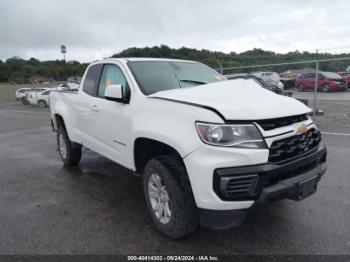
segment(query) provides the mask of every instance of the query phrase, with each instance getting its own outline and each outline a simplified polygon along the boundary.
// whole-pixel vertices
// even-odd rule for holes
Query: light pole
[[[66,55],[67,49],[66,51],[66,46],[62,44],[60,48],[61,48],[61,53],[63,54],[63,58],[66,63],[65,53]]]

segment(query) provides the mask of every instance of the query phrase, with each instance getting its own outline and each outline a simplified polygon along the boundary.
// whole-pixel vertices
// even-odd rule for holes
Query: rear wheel
[[[324,92],[329,92],[330,88],[329,85],[326,84],[322,86],[321,91]]]
[[[23,105],[29,105],[29,104],[28,100],[24,97],[22,97],[21,100]]]
[[[82,153],[81,148],[81,146],[72,143],[69,139],[66,131],[63,127],[59,127],[58,129],[57,136],[57,141],[59,152],[59,153],[64,164],[64,166],[74,166],[78,164],[80,162]]]
[[[41,108],[46,108],[47,106],[47,102],[45,100],[42,100],[38,101],[38,107]]]
[[[198,209],[195,203],[187,174],[182,162],[175,157],[167,155],[165,156],[159,156],[148,161],[144,170],[143,183],[146,201],[148,210],[151,215],[154,222],[159,230],[163,233],[172,238],[178,238],[186,235],[196,230],[199,224],[199,220]]]

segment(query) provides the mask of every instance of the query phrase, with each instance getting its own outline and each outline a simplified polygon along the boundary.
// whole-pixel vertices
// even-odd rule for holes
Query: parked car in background
[[[47,88],[21,88],[17,90],[15,94],[16,95],[16,99],[17,101],[21,101],[23,105],[28,105],[29,103],[27,99],[27,93],[33,91],[37,91],[39,92],[47,90]]]
[[[22,88],[18,89],[15,93],[16,99],[16,101],[22,100],[20,99],[25,96],[25,92],[30,90],[30,88]]]
[[[332,72],[320,72],[318,73],[317,90],[319,91],[326,92],[330,92],[343,91],[347,90],[347,85],[345,81],[341,76],[336,73]],[[308,73],[302,74],[298,77],[295,84],[299,91],[313,90],[315,86],[315,80],[316,74],[317,73],[313,72],[312,73]]]
[[[276,86],[273,85],[266,82],[262,79],[253,74],[243,73],[237,73],[239,74],[235,74],[225,75],[226,79],[230,80],[239,78],[250,79],[254,79],[258,84],[264,88],[279,94],[282,93],[283,89],[283,85],[284,84],[280,83]]]
[[[347,71],[343,72],[338,72],[339,75],[346,81],[348,89],[349,87],[350,89],[350,71]]]
[[[275,86],[283,86],[283,85],[280,80],[280,76],[275,72],[254,72],[252,74],[259,78],[260,78],[265,82],[270,85]]]
[[[286,72],[280,74],[280,80],[283,84],[284,85],[284,89],[290,89],[295,87],[295,83],[296,77],[294,74]]]
[[[18,89],[15,93],[16,99],[16,101],[22,101],[23,104],[28,104],[28,103],[25,96],[27,91],[32,90],[29,88],[22,88]]]
[[[293,92],[288,91],[290,92],[284,90],[283,87],[277,87],[270,85],[266,83],[260,78],[259,78],[254,75],[246,73],[238,73],[240,74],[235,74],[225,75],[226,79],[231,80],[241,78],[248,79],[252,79],[254,80],[260,85],[264,88],[274,92],[277,94],[283,95],[286,96],[291,97],[293,96]],[[308,99],[296,98],[294,98],[306,105],[308,105]]]
[[[32,90],[27,92],[26,94],[26,98],[29,104],[34,105],[36,105],[41,108],[44,108],[49,106],[49,97],[51,90],[49,89],[47,89],[43,91]]]

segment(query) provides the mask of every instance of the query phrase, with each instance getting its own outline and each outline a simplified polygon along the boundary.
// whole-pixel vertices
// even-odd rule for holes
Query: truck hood
[[[193,87],[163,91],[158,92],[148,96],[149,97],[171,100],[193,104],[212,108],[217,110],[224,116],[226,120],[255,120],[276,118],[295,115],[303,114],[311,112],[311,109],[296,99],[276,94],[263,88],[252,79],[233,79],[235,80],[222,81]]]

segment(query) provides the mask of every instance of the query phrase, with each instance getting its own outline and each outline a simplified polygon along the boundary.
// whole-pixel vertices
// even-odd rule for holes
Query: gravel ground
[[[317,109],[320,109],[324,111],[324,116],[315,116],[315,120],[317,124],[323,131],[328,132],[350,133],[350,101],[348,102],[321,102],[317,103]]]

